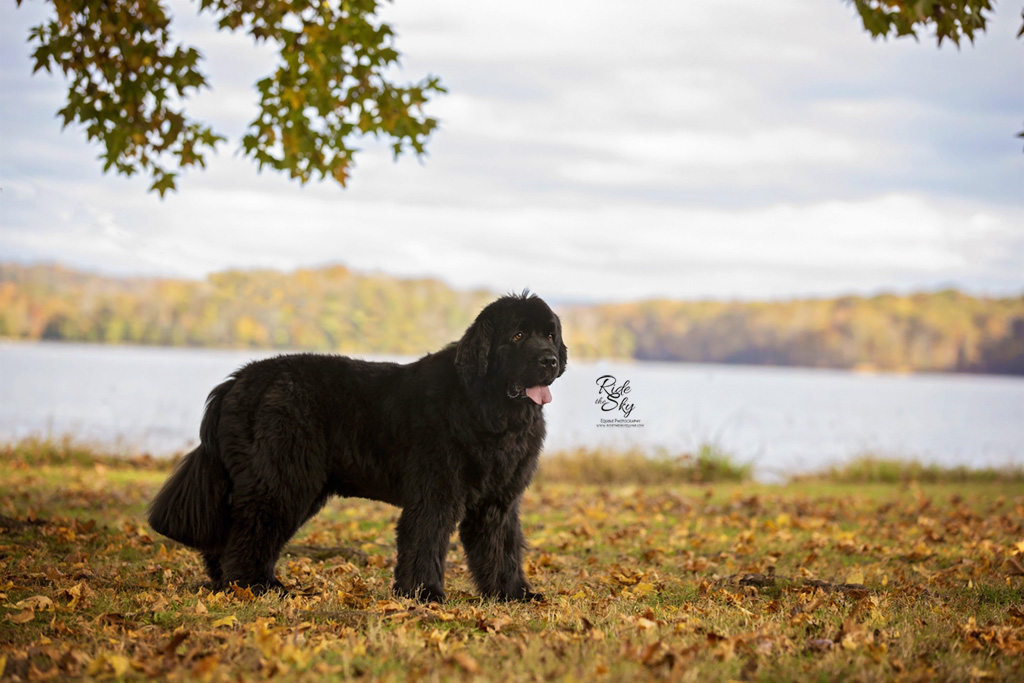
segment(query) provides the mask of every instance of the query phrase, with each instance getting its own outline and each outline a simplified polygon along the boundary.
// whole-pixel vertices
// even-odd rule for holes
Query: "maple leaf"
[[[220,627],[234,628],[239,622],[238,618],[234,615],[229,615],[216,620],[211,624],[215,628],[222,628]]]
[[[249,602],[255,600],[255,596],[251,588],[247,586],[244,587],[240,586],[236,583],[231,583],[230,586],[235,597],[242,601]]]

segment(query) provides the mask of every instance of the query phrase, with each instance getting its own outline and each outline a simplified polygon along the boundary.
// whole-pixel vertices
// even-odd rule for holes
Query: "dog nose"
[[[541,367],[546,368],[553,368],[557,366],[558,361],[556,356],[552,355],[544,355],[539,358],[539,363]]]

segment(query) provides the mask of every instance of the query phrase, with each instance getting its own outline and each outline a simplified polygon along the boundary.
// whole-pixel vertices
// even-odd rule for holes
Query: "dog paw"
[[[393,587],[393,592],[396,596],[414,599],[426,603],[443,603],[446,599],[446,595],[442,589],[436,587],[424,586],[420,586],[415,589],[407,589],[395,584]]]
[[[214,589],[218,592],[232,593],[243,598],[250,597],[258,597],[268,593],[273,593],[282,596],[287,595],[289,591],[286,586],[275,577],[272,579],[260,582],[242,581],[235,581],[225,582]]]
[[[546,602],[546,596],[542,593],[532,591],[524,587],[512,592],[499,594],[495,596],[497,599],[508,602]]]

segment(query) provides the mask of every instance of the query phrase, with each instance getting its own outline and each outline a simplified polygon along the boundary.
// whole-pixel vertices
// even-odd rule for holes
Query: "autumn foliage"
[[[279,680],[747,680],[954,681],[1019,680],[1024,673],[1024,490],[1019,479],[983,483],[847,485],[819,481],[775,487],[731,483],[597,486],[545,480],[530,489],[523,506],[530,580],[549,597],[542,604],[504,604],[475,597],[460,549],[452,545],[447,581],[451,599],[442,606],[425,606],[390,595],[395,508],[358,500],[336,500],[302,530],[277,569],[290,594],[255,598],[246,590],[213,594],[202,587],[203,571],[195,553],[154,535],[143,523],[144,505],[166,475],[166,464],[143,458],[89,460],[84,454],[7,445],[0,459],[0,663],[4,680],[150,679],[228,681],[273,677]]]
[[[104,277],[53,266],[0,265],[0,337],[114,343],[267,348],[418,355],[431,352],[460,337],[478,311],[498,295],[490,291],[456,291],[437,280],[404,280],[355,272],[339,266],[284,273],[270,270],[224,271],[200,280]],[[602,358],[911,371],[956,371],[1024,374],[1024,297],[984,298],[946,291],[906,296],[887,295],[770,302],[697,302],[658,300],[609,305],[559,306],[571,361]]]
[[[315,177],[332,179],[345,186],[354,167],[355,141],[371,135],[388,140],[395,157],[408,150],[420,155],[438,122],[421,111],[432,95],[446,92],[437,77],[428,77],[415,84],[396,85],[392,76],[399,59],[392,28],[378,17],[380,0],[311,1],[307,0],[200,0],[197,11],[219,30],[246,33],[256,42],[272,45],[280,54],[275,70],[257,82],[258,104],[241,143],[242,152],[264,167],[283,172],[303,183]],[[187,100],[209,85],[203,70],[202,51],[175,38],[173,16],[164,4],[155,0],[50,0],[52,15],[29,31],[34,69],[62,75],[68,84],[66,105],[57,112],[64,126],[80,125],[87,139],[102,146],[103,169],[125,175],[146,174],[152,178],[150,189],[162,195],[176,188],[179,169],[205,165],[205,155],[227,139],[187,113]]]

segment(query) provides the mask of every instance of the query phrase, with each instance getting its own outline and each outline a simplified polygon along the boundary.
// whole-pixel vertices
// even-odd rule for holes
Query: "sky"
[[[382,13],[396,31],[403,83],[437,74],[448,89],[425,108],[441,122],[422,158],[406,155],[394,161],[385,143],[363,140],[348,189],[328,181],[301,185],[241,157],[239,140],[257,107],[253,83],[274,68],[274,54],[244,36],[222,33],[188,1],[170,1],[178,38],[200,48],[211,88],[190,99],[187,110],[230,138],[201,170],[189,170],[165,199],[146,191],[147,181],[102,174],[98,148],[74,125],[62,131],[57,113],[67,89],[61,77],[33,73],[26,32],[48,12],[46,2],[0,3],[0,261],[55,262],[106,274],[194,277],[229,268],[295,269],[339,263],[360,271],[439,279],[454,287],[516,292],[526,287],[554,301],[598,302],[649,299],[780,299],[959,288],[982,296],[1024,293],[1024,140],[1024,40],[1015,40],[1021,16],[1015,3],[998,3],[988,30],[972,45],[936,47],[934,38],[873,40],[843,0],[718,0],[700,3],[654,0],[629,5],[601,0],[511,3],[395,0]]]

